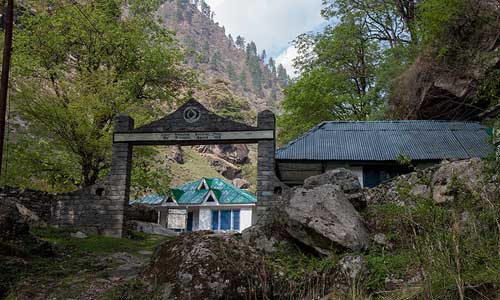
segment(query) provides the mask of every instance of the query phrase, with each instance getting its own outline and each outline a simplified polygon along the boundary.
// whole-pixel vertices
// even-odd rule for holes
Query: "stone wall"
[[[128,205],[132,146],[126,143],[114,143],[112,150],[112,159],[111,174],[107,176],[104,180],[92,186],[74,192],[58,195],[56,202],[54,204],[54,209],[51,223],[58,226],[76,228],[88,232],[93,232],[109,236],[118,237],[122,237],[125,206]],[[119,115],[114,122],[115,126],[114,133],[127,132],[133,129],[133,120],[129,117],[125,115]]]
[[[21,189],[6,187],[2,187],[4,188],[0,188],[0,201],[8,200],[16,202],[21,204],[36,214],[45,222],[50,222],[52,214],[53,206],[57,195],[53,194],[39,191],[25,189]]]

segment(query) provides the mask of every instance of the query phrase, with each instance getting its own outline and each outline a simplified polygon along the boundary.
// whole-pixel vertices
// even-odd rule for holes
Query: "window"
[[[212,230],[233,230],[240,231],[240,209],[235,209],[233,210],[212,210]]]

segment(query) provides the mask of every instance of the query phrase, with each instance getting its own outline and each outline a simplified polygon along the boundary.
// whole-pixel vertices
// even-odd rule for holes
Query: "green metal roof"
[[[200,204],[204,201],[207,195],[211,192],[213,192],[219,204],[252,204],[257,202],[256,196],[253,194],[238,188],[218,178],[202,178],[202,179],[179,186],[172,189],[172,194],[174,198],[179,205]],[[203,182],[207,185],[208,189],[201,188]]]

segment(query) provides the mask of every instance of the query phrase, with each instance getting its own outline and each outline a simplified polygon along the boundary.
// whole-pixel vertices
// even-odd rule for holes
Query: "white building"
[[[218,178],[202,178],[200,180],[188,183],[172,189],[169,196],[150,195],[132,202],[144,204],[153,206],[158,212],[158,223],[170,229],[178,231],[196,231],[200,230],[229,231],[235,231],[240,232],[249,227],[253,224],[255,216],[256,196],[249,192],[238,188]]]

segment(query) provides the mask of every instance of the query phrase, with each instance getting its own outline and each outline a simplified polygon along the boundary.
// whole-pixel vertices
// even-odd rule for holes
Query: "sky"
[[[247,42],[252,41],[256,43],[259,52],[265,49],[268,55],[276,59],[278,63],[282,63],[285,67],[291,76],[294,72],[291,62],[297,53],[291,43],[297,36],[303,33],[320,29],[325,22],[320,15],[322,0],[205,0],[215,12],[215,20],[226,27],[226,33],[233,35],[234,39],[238,34],[245,38]]]

